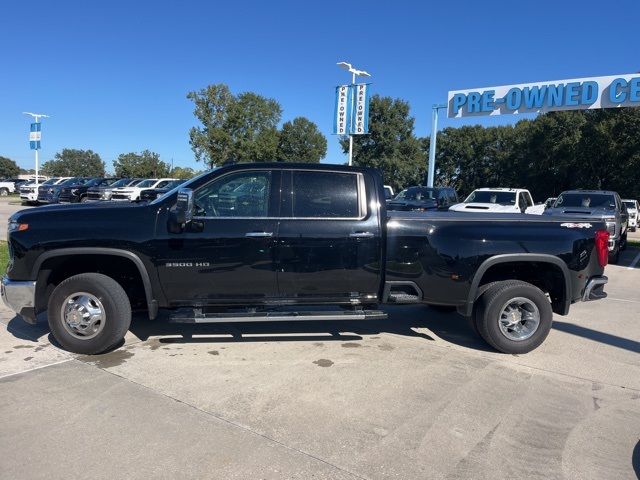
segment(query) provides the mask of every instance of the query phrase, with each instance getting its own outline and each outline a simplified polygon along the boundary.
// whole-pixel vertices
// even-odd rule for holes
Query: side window
[[[166,186],[170,181],[166,180],[165,181],[159,182],[157,186],[154,188],[162,188]]]
[[[293,217],[310,218],[356,218],[360,216],[358,196],[358,174],[314,171],[292,171],[292,207]]]
[[[525,197],[527,202],[527,206],[530,207],[534,205],[532,198],[530,194],[531,193],[525,193]]]
[[[216,179],[194,191],[195,216],[220,217],[267,217],[269,204],[271,181],[271,173],[267,171],[247,171],[230,174]]]
[[[451,189],[450,188],[449,195],[449,199],[451,204],[454,204],[458,202],[458,198],[456,193],[455,190]]]
[[[526,208],[527,204],[524,192],[520,192],[518,196],[518,207],[522,209],[522,208]]]

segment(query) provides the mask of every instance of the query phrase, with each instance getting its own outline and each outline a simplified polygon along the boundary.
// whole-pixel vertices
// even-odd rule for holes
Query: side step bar
[[[264,322],[287,321],[358,320],[386,320],[388,315],[384,312],[376,310],[362,310],[339,312],[332,311],[288,312],[269,312],[213,313],[203,312],[199,309],[182,308],[175,311],[169,318],[169,322],[174,323],[222,323],[245,322]]]

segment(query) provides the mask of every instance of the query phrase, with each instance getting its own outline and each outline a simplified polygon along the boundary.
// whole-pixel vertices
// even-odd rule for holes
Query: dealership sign
[[[542,112],[564,110],[576,110],[621,107],[640,106],[640,74],[620,75],[573,79],[513,85],[453,91],[448,92],[448,114],[450,118]]]
[[[41,123],[37,122],[35,123],[31,123],[30,128],[29,139],[30,145],[30,149],[37,150],[41,148]]]
[[[341,85],[336,87],[336,93],[333,128],[333,133],[339,135],[356,135],[368,133],[369,91],[369,84],[353,84],[351,85]]]

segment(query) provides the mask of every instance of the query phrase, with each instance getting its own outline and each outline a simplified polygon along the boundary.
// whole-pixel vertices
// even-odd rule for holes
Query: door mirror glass
[[[182,188],[178,190],[177,197],[177,201],[175,207],[175,218],[176,222],[182,225],[191,221],[193,217],[194,207],[193,190],[186,188]]]

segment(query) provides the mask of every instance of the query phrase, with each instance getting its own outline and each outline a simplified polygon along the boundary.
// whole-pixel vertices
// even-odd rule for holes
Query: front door
[[[280,295],[295,302],[309,303],[326,301],[347,302],[358,300],[364,303],[375,298],[381,285],[380,265],[382,248],[381,231],[377,215],[370,213],[366,200],[364,176],[360,173],[305,170],[286,170],[282,172],[283,189],[280,225],[278,231],[278,280]]]
[[[280,172],[258,169],[233,172],[214,179],[194,190],[195,216],[182,233],[164,234],[158,241],[157,247],[159,276],[166,295],[176,304],[247,304],[267,302],[278,295],[274,256],[278,222]],[[164,226],[159,224],[158,229],[162,230]]]

